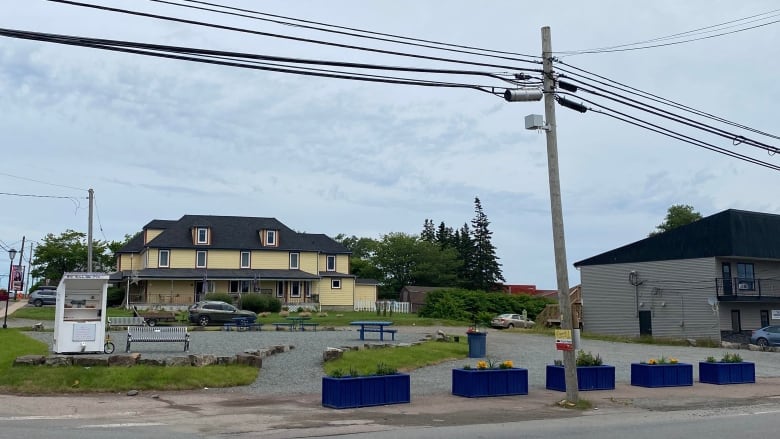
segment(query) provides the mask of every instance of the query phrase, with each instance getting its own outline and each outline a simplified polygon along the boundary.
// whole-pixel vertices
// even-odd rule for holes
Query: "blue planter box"
[[[693,380],[692,365],[684,363],[668,364],[655,364],[655,365],[636,363],[631,363],[631,385],[645,387],[693,386]]]
[[[751,362],[728,363],[712,362],[699,362],[699,381],[702,383],[719,384],[732,384],[755,383],[755,365]]]
[[[452,369],[452,394],[467,397],[482,397],[516,395],[528,395],[528,370],[521,368],[513,368],[509,369],[489,369],[485,370],[469,369]]]
[[[405,403],[410,403],[410,378],[408,374],[400,374],[388,375],[338,378],[322,377],[322,406],[339,409]]]
[[[597,390],[610,390],[615,388],[615,366],[602,365],[600,366],[582,366],[576,367],[578,384],[578,390],[582,391]],[[566,391],[565,378],[565,369],[563,366],[551,365],[547,365],[546,372],[546,388],[550,390]]]

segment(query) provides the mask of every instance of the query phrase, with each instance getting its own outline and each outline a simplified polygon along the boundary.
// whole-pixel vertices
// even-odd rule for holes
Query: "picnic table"
[[[385,327],[392,325],[394,322],[386,321],[354,321],[349,324],[355,326],[360,326],[359,335],[360,340],[365,340],[365,332],[379,332],[380,340],[384,341],[384,334],[387,333],[391,335],[393,341],[397,330],[395,329],[389,329]]]
[[[230,323],[225,323],[222,328],[227,331],[230,331],[235,328],[237,331],[252,330],[252,329],[260,331],[262,327],[262,323],[255,323],[254,320],[248,317],[234,317]]]
[[[311,317],[292,316],[288,316],[290,317],[286,317],[286,320],[290,321],[291,325],[290,330],[293,331],[304,328],[300,325],[306,320],[309,320],[310,318]]]

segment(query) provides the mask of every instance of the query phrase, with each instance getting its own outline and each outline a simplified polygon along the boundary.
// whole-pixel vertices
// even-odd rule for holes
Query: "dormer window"
[[[276,246],[277,244],[277,232],[274,230],[266,230],[265,235],[265,245],[268,246]]]
[[[209,243],[209,239],[208,228],[204,227],[198,227],[196,230],[196,244],[207,244]]]

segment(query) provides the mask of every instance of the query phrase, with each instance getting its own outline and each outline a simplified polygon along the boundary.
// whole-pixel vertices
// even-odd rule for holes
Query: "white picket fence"
[[[388,311],[399,313],[410,313],[410,302],[386,301],[360,300],[356,300],[354,304],[354,311],[368,311],[372,312],[376,311],[378,306],[380,310],[385,309]]]

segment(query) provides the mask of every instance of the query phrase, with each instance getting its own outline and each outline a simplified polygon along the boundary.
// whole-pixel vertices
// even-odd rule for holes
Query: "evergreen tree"
[[[455,240],[458,259],[461,264],[457,274],[458,279],[461,285],[467,287],[472,283],[469,281],[473,267],[474,245],[468,223],[464,223],[462,227],[456,233]]]
[[[432,243],[436,242],[436,230],[432,219],[425,219],[424,224],[423,230],[420,236],[421,240]]]
[[[474,253],[473,256],[471,274],[468,278],[472,288],[480,289],[489,291],[497,289],[499,281],[505,282],[501,270],[501,266],[495,253],[495,248],[491,241],[492,232],[488,228],[490,223],[482,208],[479,198],[475,196],[475,216],[472,220],[473,249]]]
[[[451,227],[447,227],[442,220],[436,233],[436,241],[442,249],[453,245],[453,230]]]

